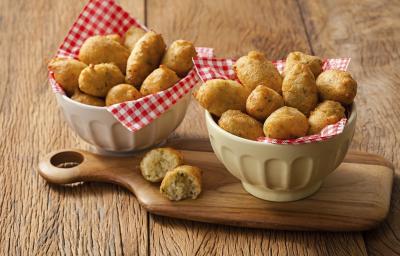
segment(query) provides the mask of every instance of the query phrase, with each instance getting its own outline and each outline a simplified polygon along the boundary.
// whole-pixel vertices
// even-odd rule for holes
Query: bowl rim
[[[266,146],[298,146],[311,145],[309,144],[276,144],[264,143],[259,141],[255,141],[243,138],[232,134],[226,131],[220,127],[219,126],[215,121],[211,114],[206,110],[205,109],[206,123],[208,123],[216,130],[224,136],[229,138],[230,139],[240,143],[246,143],[261,146],[265,145]],[[321,142],[325,142],[330,141],[336,137],[344,133],[345,130],[349,128],[349,124],[354,122],[356,118],[357,114],[357,110],[355,102],[353,102],[351,106],[351,111],[350,116],[346,124],[342,133],[334,136],[324,141],[319,141]]]

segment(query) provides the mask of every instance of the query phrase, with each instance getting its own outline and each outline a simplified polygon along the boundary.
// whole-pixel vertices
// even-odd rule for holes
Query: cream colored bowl
[[[57,102],[63,111],[65,118],[74,131],[85,141],[93,145],[101,151],[123,152],[141,150],[160,143],[168,137],[179,125],[183,119],[190,101],[191,93],[188,93],[173,106],[150,124],[138,131],[133,133],[128,130],[107,111],[105,107],[96,107],[79,103],[63,95],[56,94]]]
[[[280,145],[270,144],[244,139],[231,134],[220,128],[216,123],[210,113],[206,111],[206,123],[212,147],[215,153],[218,158],[232,174],[240,180],[245,190],[256,197],[266,200],[273,201],[292,201],[304,198],[312,194],[318,190],[324,178],[338,167],[343,160],[347,152],[355,130],[356,118],[356,106],[353,104],[352,110],[348,121],[342,133],[331,138],[325,141],[307,144],[293,145]]]

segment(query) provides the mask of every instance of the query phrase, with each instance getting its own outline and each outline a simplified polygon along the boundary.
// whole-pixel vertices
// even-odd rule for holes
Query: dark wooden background
[[[391,208],[388,218],[379,228],[365,233],[292,232],[248,229],[183,221],[147,214],[128,191],[113,185],[90,183],[71,188],[48,185],[37,173],[37,164],[39,157],[52,150],[68,147],[88,148],[67,126],[47,82],[46,61],[52,56],[86,1],[37,0],[33,1],[0,0],[0,220],[0,255],[7,255],[247,255],[367,255],[389,255],[400,254],[400,205],[399,176],[396,175]],[[207,0],[119,0],[120,4],[149,27],[163,34],[168,43],[180,38],[194,41],[196,45],[214,47],[219,57],[240,56],[253,49],[263,50],[270,59],[284,58],[289,51],[298,50],[326,57],[352,56],[350,70],[360,85],[357,100],[359,117],[352,148],[379,154],[393,162],[398,175],[400,162],[400,47],[400,1],[394,0],[376,1],[334,0],[253,0],[247,1]],[[202,109],[192,102],[186,119],[173,136],[182,138],[207,138]]]

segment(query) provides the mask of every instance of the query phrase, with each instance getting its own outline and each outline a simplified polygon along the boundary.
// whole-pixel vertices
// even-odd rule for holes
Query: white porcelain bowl
[[[72,129],[85,141],[93,145],[101,151],[126,152],[140,150],[147,148],[160,143],[166,139],[179,125],[183,119],[190,101],[191,93],[188,93],[173,106],[150,124],[140,130],[133,133],[128,130],[107,111],[105,107],[98,107],[82,104],[72,100],[65,95],[56,94],[57,102],[63,111],[65,118]]]
[[[255,196],[262,199],[272,201],[292,201],[304,198],[312,194],[318,190],[324,178],[338,167],[343,160],[347,152],[355,130],[356,118],[356,107],[353,103],[351,114],[343,132],[325,141],[307,144],[291,145],[282,145],[270,144],[244,139],[229,133],[218,126],[209,112],[205,114],[207,127],[212,147],[217,157],[233,175],[241,181],[243,186],[246,191]]]

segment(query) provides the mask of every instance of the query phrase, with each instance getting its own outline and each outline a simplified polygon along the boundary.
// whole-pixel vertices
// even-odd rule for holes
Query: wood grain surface
[[[55,53],[72,23],[83,7],[86,1],[40,1],[0,1],[1,64],[0,97],[0,234],[0,255],[132,255],[136,254],[145,255],[148,251],[148,215],[139,205],[136,199],[130,192],[113,185],[86,184],[72,188],[68,187],[50,186],[37,174],[37,163],[40,156],[54,149],[67,147],[88,148],[87,144],[77,137],[67,126],[57,106],[55,98],[49,87],[46,75],[47,60]],[[122,4],[142,20],[144,16],[144,3],[140,1],[123,1]]]
[[[265,231],[173,220],[169,218],[147,215],[130,193],[113,185],[86,184],[72,188],[47,185],[38,175],[36,168],[39,156],[56,149],[69,147],[88,148],[66,125],[47,82],[46,61],[52,56],[86,1],[81,0],[61,1],[40,0],[32,1],[2,0],[0,4],[0,75],[0,187],[0,255],[236,255],[367,255],[400,255],[400,202],[399,179],[397,174],[393,191],[392,204],[388,220],[376,230],[363,233],[336,233]],[[214,47],[218,56],[239,56],[251,49],[264,50],[270,58],[282,58],[291,50],[301,50],[329,57],[350,55],[353,59],[350,69],[359,83],[359,94],[357,98],[359,117],[353,148],[382,155],[394,163],[397,173],[400,165],[399,142],[400,110],[399,76],[400,4],[397,0],[371,1],[317,0],[251,1],[118,0],[121,5],[152,28],[162,33],[169,42],[179,38],[194,40],[196,45]],[[173,136],[177,138],[207,138],[202,112],[196,104],[192,102],[185,121]]]

